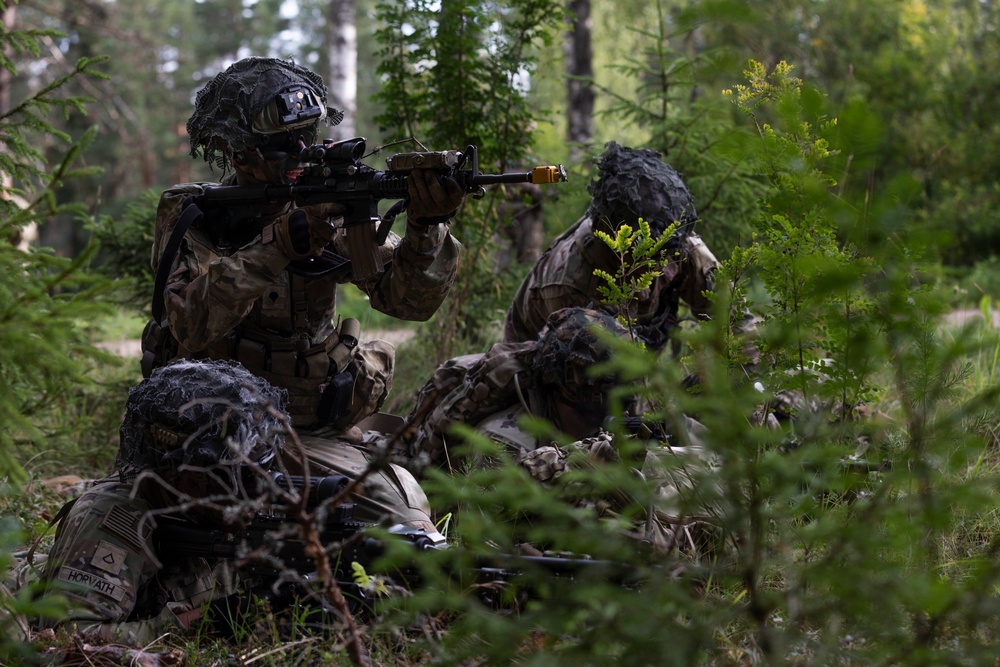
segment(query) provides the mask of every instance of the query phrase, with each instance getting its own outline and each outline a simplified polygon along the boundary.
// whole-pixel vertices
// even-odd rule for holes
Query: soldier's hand
[[[299,260],[319,255],[332,239],[336,228],[335,219],[343,217],[346,209],[343,205],[332,203],[325,203],[295,209],[281,218],[264,231],[262,241],[267,244],[271,239],[290,260]]]
[[[415,224],[424,226],[442,223],[451,218],[464,201],[465,195],[461,187],[455,179],[439,175],[436,171],[425,169],[415,169],[408,175],[408,184],[409,204],[407,208],[407,219]]]

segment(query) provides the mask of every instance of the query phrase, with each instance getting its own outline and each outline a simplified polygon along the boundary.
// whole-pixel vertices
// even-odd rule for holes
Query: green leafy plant
[[[81,322],[93,320],[111,310],[105,299],[112,285],[89,272],[88,265],[97,247],[92,247],[76,258],[60,257],[48,249],[19,248],[9,241],[30,225],[36,225],[54,215],[67,214],[86,219],[82,204],[58,202],[57,191],[66,182],[96,173],[93,167],[74,167],[96,134],[93,128],[75,140],[52,124],[49,117],[55,111],[67,117],[81,113],[89,99],[64,93],[73,78],[104,76],[97,70],[102,58],[79,59],[69,73],[51,80],[0,113],[0,347],[0,382],[5,387],[0,399],[0,478],[4,479],[3,498],[20,496],[27,476],[21,462],[47,444],[59,418],[61,403],[74,388],[91,382],[87,359],[113,363],[112,357],[91,346]],[[0,33],[0,67],[17,75],[20,59],[38,55],[41,39],[59,35],[49,30],[5,30]],[[62,600],[35,601],[31,585],[3,598],[4,631],[15,618],[59,617],[65,608]],[[26,644],[23,632],[0,634],[0,660],[29,661],[35,650]],[[6,566],[17,543],[25,537],[21,523],[8,516],[0,526],[0,559]],[[52,139],[65,145],[65,153],[51,163],[40,147]]]
[[[658,238],[654,238],[647,221],[639,218],[637,231],[627,224],[622,224],[614,237],[602,230],[595,230],[594,235],[605,243],[618,258],[615,276],[602,269],[594,269],[594,274],[606,283],[597,287],[606,304],[619,307],[619,322],[635,335],[635,324],[629,307],[643,290],[649,289],[653,281],[662,270],[666,252],[665,246],[679,226],[676,222],[667,227]]]

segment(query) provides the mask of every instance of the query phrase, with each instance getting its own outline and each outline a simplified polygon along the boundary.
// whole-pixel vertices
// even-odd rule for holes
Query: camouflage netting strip
[[[272,386],[237,363],[229,361],[190,361],[182,360],[157,369],[150,378],[129,390],[126,413],[120,429],[120,444],[115,466],[124,482],[143,469],[160,469],[165,465],[177,467],[182,464],[198,466],[239,461],[242,454],[255,462],[281,445],[283,427],[279,415],[285,413],[288,393]],[[230,445],[237,445],[237,451],[230,450]]]
[[[327,99],[327,89],[321,77],[307,69],[291,62],[273,58],[249,57],[235,63],[217,75],[197,93],[194,112],[187,124],[192,157],[197,157],[200,149],[206,162],[213,164],[225,172],[231,165],[221,149],[225,144],[232,153],[255,148],[260,137],[251,132],[252,121],[277,94],[291,84],[302,84],[311,88],[325,107]],[[342,121],[344,112],[328,108],[326,124],[332,126]]]
[[[604,153],[595,160],[599,174],[598,180],[592,181],[587,188],[593,198],[588,214],[595,220],[608,220],[616,229],[623,221],[634,226],[637,215],[647,221],[654,235],[659,236],[667,226],[676,221],[683,222],[675,236],[680,239],[693,229],[697,216],[692,195],[677,172],[669,165],[663,162],[659,153],[648,149],[635,149],[622,146],[613,141],[606,144]]]

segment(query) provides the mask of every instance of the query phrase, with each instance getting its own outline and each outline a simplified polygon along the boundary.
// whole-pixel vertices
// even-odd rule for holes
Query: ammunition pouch
[[[271,336],[266,333],[241,329],[232,336],[220,341],[209,350],[209,357],[236,360],[249,370],[288,392],[290,413],[293,425],[298,428],[318,428],[331,423],[345,414],[353,385],[353,376],[346,370],[356,353],[360,328],[357,320],[349,318],[322,343],[310,345],[306,338],[288,339]]]

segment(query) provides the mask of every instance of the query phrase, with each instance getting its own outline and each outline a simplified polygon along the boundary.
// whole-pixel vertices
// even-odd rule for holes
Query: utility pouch
[[[337,372],[343,371],[354,356],[360,338],[360,322],[354,318],[346,318],[341,324],[339,330],[330,336],[326,342],[327,353]]]
[[[317,410],[317,417],[320,427],[335,423],[342,419],[347,413],[352,393],[355,378],[350,372],[345,370],[332,376],[322,392]]]
[[[338,331],[330,335],[326,342],[327,355],[329,360],[329,379],[322,392],[317,410],[318,423],[322,426],[333,424],[342,419],[348,412],[355,381],[354,375],[347,370],[350,361],[354,358],[360,334],[360,322],[354,318],[346,318],[341,324]]]

